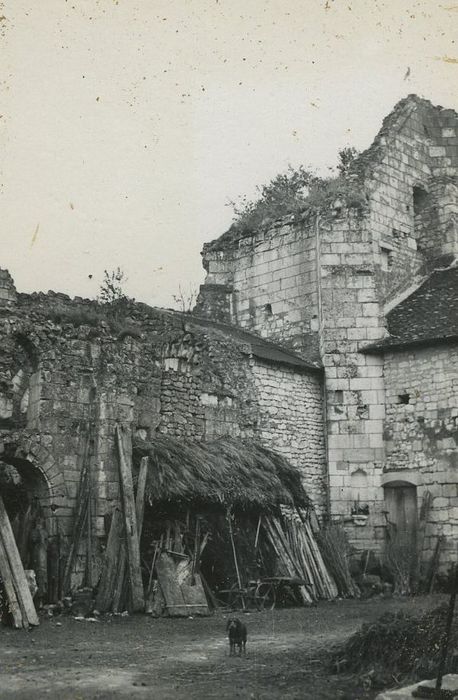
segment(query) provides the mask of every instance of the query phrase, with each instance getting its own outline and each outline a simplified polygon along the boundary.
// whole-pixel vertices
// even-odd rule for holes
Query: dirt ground
[[[98,622],[78,621],[68,616],[42,620],[41,626],[29,632],[0,628],[0,698],[17,700],[47,698],[54,700],[107,700],[112,698],[197,700],[211,698],[222,700],[233,698],[264,700],[275,698],[322,700],[370,700],[377,692],[364,690],[359,678],[330,674],[324,663],[326,652],[333,643],[343,641],[365,621],[373,620],[386,611],[400,609],[417,614],[437,605],[444,599],[436,595],[414,599],[374,599],[366,601],[339,601],[306,608],[266,611],[244,615],[249,637],[246,658],[229,657],[225,629],[226,615],[219,612],[210,618],[182,619],[155,619],[142,615],[129,617],[103,616]]]

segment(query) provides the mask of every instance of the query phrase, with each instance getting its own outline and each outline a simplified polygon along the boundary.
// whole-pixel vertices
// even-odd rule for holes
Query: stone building
[[[15,494],[41,505],[51,534],[71,534],[82,466],[89,468],[92,487],[91,527],[100,539],[105,536],[104,517],[120,499],[114,438],[116,423],[128,427],[132,434],[152,439],[157,432],[188,440],[208,440],[220,435],[254,439],[284,454],[300,471],[319,516],[329,513],[343,521],[356,548],[380,550],[388,520],[414,530],[424,494],[428,491],[433,496],[425,537],[425,556],[430,556],[440,533],[446,536],[442,564],[455,557],[458,536],[457,423],[458,272],[457,173],[458,157],[457,114],[410,95],[387,117],[372,146],[354,161],[348,174],[301,212],[252,231],[233,228],[203,248],[203,261],[207,276],[192,316],[133,303],[108,309],[91,301],[54,293],[18,294],[8,271],[0,271],[0,477],[9,473],[9,488],[0,482],[14,520]],[[365,526],[353,524],[354,503],[369,508]]]
[[[433,498],[426,534],[424,554],[429,556],[440,533],[446,536],[445,560],[455,558],[458,535],[457,393],[458,273],[456,258],[458,251],[458,114],[412,95],[401,101],[386,119],[372,146],[353,162],[346,177],[341,177],[320,203],[313,202],[301,212],[251,232],[234,228],[203,248],[203,264],[208,273],[198,301],[198,313],[246,328],[323,364],[325,376],[323,411],[325,418],[330,513],[345,520],[352,540],[357,547],[378,549],[383,541],[387,520],[415,529],[424,492],[429,491]],[[355,502],[368,506],[369,516],[365,527],[352,524],[351,512]]]
[[[87,468],[91,486],[89,527],[100,547],[106,537],[105,518],[120,501],[118,459],[115,444],[115,426],[121,425],[140,438],[152,441],[157,433],[188,441],[211,440],[221,435],[251,439],[280,452],[301,470],[318,512],[326,510],[326,480],[324,434],[322,414],[322,370],[319,364],[241,329],[130,302],[109,312],[96,302],[54,293],[18,294],[8,271],[0,271],[0,489],[20,540],[25,504],[44,515],[49,534],[67,548],[75,526],[80,477]],[[80,542],[81,556],[73,581],[76,585],[84,574],[85,542]],[[95,550],[95,565],[100,561]]]

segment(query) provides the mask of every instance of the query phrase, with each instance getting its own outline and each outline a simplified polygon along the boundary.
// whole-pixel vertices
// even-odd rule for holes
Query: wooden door
[[[389,523],[394,525],[399,538],[407,542],[411,543],[415,542],[417,522],[417,490],[415,485],[402,484],[404,485],[385,486],[385,501],[388,519]]]

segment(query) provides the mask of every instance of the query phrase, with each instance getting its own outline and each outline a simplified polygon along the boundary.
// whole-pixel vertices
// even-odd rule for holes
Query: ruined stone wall
[[[212,439],[223,435],[260,440],[272,448],[285,452],[297,463],[298,449],[292,447],[298,440],[309,447],[305,486],[309,490],[311,483],[323,479],[324,463],[320,438],[319,379],[273,365],[269,369],[268,386],[278,374],[277,386],[287,381],[289,394],[300,405],[311,407],[313,418],[306,417],[302,426],[302,412],[298,409],[290,421],[284,408],[284,420],[261,424],[267,412],[263,380],[255,374],[250,347],[218,330],[193,325],[192,317],[133,305],[125,317],[105,318],[94,302],[73,302],[63,295],[19,295],[18,305],[1,319],[0,330],[3,352],[0,357],[0,404],[4,413],[0,427],[0,450],[6,463],[22,462],[24,475],[34,470],[42,474],[47,488],[40,492],[40,499],[48,517],[51,534],[70,535],[74,524],[75,507],[83,465],[87,464],[90,472],[93,532],[99,537],[105,536],[105,517],[119,501],[118,459],[115,442],[115,428],[120,423],[141,439],[153,439],[156,432],[188,440]],[[85,538],[80,543],[80,564],[75,567],[79,578],[83,575]],[[320,488],[313,486],[313,493],[322,498]]]
[[[208,275],[201,289],[200,299],[196,309],[197,313],[204,313],[215,320],[227,321],[226,311],[221,317],[220,310],[224,305],[222,300],[219,306],[208,300],[215,297],[215,289],[220,286],[222,298],[227,300],[225,309],[229,308],[228,295],[231,288],[231,321],[260,335],[299,349],[304,346],[309,335],[317,332],[316,234],[314,222],[307,218],[301,223],[289,223],[285,221],[266,230],[212,248],[211,244],[204,249],[204,260]]]
[[[458,120],[455,112],[433,107],[429,102],[416,98],[398,106],[365,156],[368,166],[365,174],[364,183],[369,197],[370,223],[378,286],[382,299],[392,296],[395,291],[406,285],[424,264],[441,255],[458,252],[457,223],[455,219],[458,212],[457,184],[458,148],[457,130]]]
[[[454,194],[450,179],[456,175],[457,152],[454,129],[449,121],[457,118],[451,111],[435,108],[428,102],[414,98],[401,103],[387,119],[372,147],[356,162],[353,175],[366,195],[366,204],[360,208],[343,207],[321,212],[319,228],[320,328],[321,350],[326,377],[328,457],[331,509],[333,513],[347,519],[355,499],[370,506],[368,523],[364,528],[347,523],[351,541],[359,548],[378,548],[383,540],[384,522],[384,494],[381,481],[385,458],[383,423],[385,415],[385,387],[382,357],[361,353],[364,346],[383,337],[385,333],[384,302],[412,282],[415,275],[424,273],[434,257],[449,252],[450,232],[453,228]],[[444,197],[448,197],[448,215],[444,214]],[[414,187],[423,187],[425,192],[415,192]],[[449,179],[446,187],[442,176],[446,174]]]
[[[456,542],[458,538],[458,345],[427,347],[386,353],[384,369],[386,388],[386,414],[385,427],[386,449],[385,483],[388,476],[412,482],[417,486],[418,508],[425,490],[429,490],[433,498],[425,542],[425,558],[431,557],[439,533],[445,535],[446,543],[442,558],[442,565],[456,560]]]
[[[252,367],[259,398],[259,433],[263,443],[267,446],[280,452],[286,457],[300,470],[307,493],[312,499],[319,514],[324,514],[327,506],[327,484],[322,403],[323,399],[322,378],[316,374],[299,374],[288,368],[275,368],[257,360]]]
[[[308,353],[317,335],[324,369],[330,503],[332,514],[346,519],[351,541],[360,548],[379,548],[384,531],[382,472],[385,462],[384,420],[385,416],[385,388],[382,357],[361,352],[365,346],[384,337],[386,303],[440,262],[439,257],[458,253],[458,203],[457,198],[458,134],[457,114],[411,95],[399,103],[385,121],[372,146],[355,161],[345,178],[339,178],[319,202],[316,198],[301,223],[277,222],[274,228],[238,238],[231,230],[204,248],[203,257],[212,294],[216,285],[226,286],[226,309],[230,309],[232,322]],[[370,505],[369,522],[364,528],[351,525],[350,513],[354,500]],[[201,298],[206,297],[203,284]]]

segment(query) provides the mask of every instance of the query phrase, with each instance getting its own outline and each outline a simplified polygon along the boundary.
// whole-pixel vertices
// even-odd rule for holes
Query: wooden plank
[[[126,591],[129,592],[129,574],[126,567],[127,559],[125,540],[123,540],[118,555],[119,559],[117,572],[117,579],[113,594],[112,605],[113,612],[120,612],[127,604],[127,598]],[[148,457],[143,457],[141,460],[137,485],[136,500],[136,510],[137,524],[139,547],[143,523],[144,509],[144,500],[146,481],[148,466]]]
[[[156,561],[156,569],[158,582],[160,586],[162,594],[164,598],[167,611],[170,616],[184,616],[189,615],[189,608],[184,599],[182,590],[178,580],[175,563],[170,555],[162,552]]]
[[[110,610],[113,600],[114,592],[116,585],[116,577],[118,570],[118,562],[121,542],[120,535],[122,524],[122,516],[120,511],[117,507],[113,513],[105,553],[100,583],[95,605],[98,612],[106,612]]]
[[[138,536],[139,543],[142,532],[144,512],[146,479],[147,475],[149,461],[148,457],[143,457],[140,462],[139,474],[138,476],[136,498],[136,512]]]
[[[24,623],[31,625],[38,625],[39,622],[30,591],[20,556],[14,537],[9,519],[4,505],[3,500],[0,495],[0,532],[5,552],[10,565],[15,591],[22,613]]]
[[[127,563],[130,586],[131,602],[131,612],[139,612],[144,610],[145,604],[140,564],[140,552],[132,475],[131,458],[132,449],[126,433],[116,426],[116,435],[119,459],[119,465],[123,508],[126,536],[126,543]]]
[[[111,608],[113,612],[122,612],[123,594],[125,586],[127,557],[126,552],[125,540],[124,537],[121,541],[118,556],[115,579],[115,584]]]
[[[3,543],[1,536],[0,537],[0,576],[2,579],[4,588],[8,602],[8,608],[13,620],[13,627],[18,628],[27,627],[27,624],[24,625],[21,611],[14,588],[13,578],[10,566]]]
[[[204,589],[199,574],[194,572],[194,562],[188,559],[187,561],[181,559],[176,562],[177,579],[182,592],[184,602],[188,610],[189,615],[196,614],[201,616],[210,614]]]

